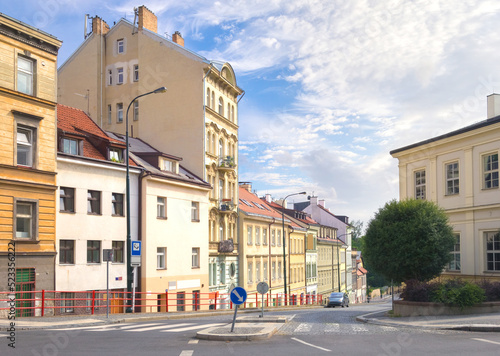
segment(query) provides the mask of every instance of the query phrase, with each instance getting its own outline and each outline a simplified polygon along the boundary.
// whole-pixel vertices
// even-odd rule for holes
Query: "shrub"
[[[485,291],[486,301],[500,301],[500,282],[493,282],[485,280],[484,280],[479,283],[480,287]]]

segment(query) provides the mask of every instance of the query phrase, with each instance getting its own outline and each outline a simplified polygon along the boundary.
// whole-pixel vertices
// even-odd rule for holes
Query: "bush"
[[[485,280],[484,280],[478,284],[485,291],[486,301],[500,301],[500,282],[493,282]]]
[[[455,306],[461,309],[472,306],[487,300],[485,290],[480,286],[476,284],[458,279],[454,279],[443,282],[431,282],[427,283],[421,282],[415,280],[407,281],[406,285],[401,295],[402,298],[407,301],[444,303],[450,306]],[[492,287],[492,293],[497,293],[496,289]],[[500,282],[497,286],[500,287]]]

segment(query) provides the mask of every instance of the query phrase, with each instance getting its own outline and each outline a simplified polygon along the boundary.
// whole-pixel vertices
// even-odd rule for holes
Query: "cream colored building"
[[[456,234],[456,243],[453,252],[453,261],[443,273],[443,276],[479,279],[500,279],[500,197],[498,155],[500,150],[500,94],[488,95],[488,119],[446,134],[391,151],[391,155],[399,160],[400,199],[412,198],[425,199],[435,202],[444,209]]]
[[[220,242],[236,238],[238,189],[238,102],[244,92],[237,86],[235,72],[228,63],[211,61],[185,48],[182,36],[177,32],[170,38],[157,34],[157,18],[150,10],[143,6],[137,9],[134,24],[122,18],[111,28],[99,17],[92,18],[92,29],[83,43],[59,69],[59,102],[88,111],[91,118],[107,131],[124,134],[127,111],[130,125],[129,132],[132,137],[139,137],[162,151],[183,158],[187,169],[212,185],[207,217],[210,263],[227,268],[233,263],[238,265],[237,248],[220,247]],[[136,96],[150,92],[162,86],[168,87],[168,92],[160,95],[149,95],[139,99],[129,109],[129,105]],[[226,284],[211,288],[213,292],[228,293],[232,282],[228,279]]]
[[[16,296],[20,299],[35,299],[35,295],[29,292],[43,289],[50,290],[54,288],[54,269],[56,237],[55,233],[56,209],[56,102],[57,54],[62,42],[46,33],[10,17],[0,13],[0,194],[0,286],[0,291],[22,290],[27,292]],[[17,314],[27,316],[34,315],[33,309],[20,309],[22,306],[29,308],[34,306],[33,301],[18,302]],[[10,251],[12,259],[7,258]]]

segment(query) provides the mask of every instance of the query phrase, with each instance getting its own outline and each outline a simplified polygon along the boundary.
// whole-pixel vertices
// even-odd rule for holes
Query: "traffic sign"
[[[236,305],[238,305],[242,304],[246,301],[247,297],[247,293],[245,289],[241,287],[236,287],[231,291],[230,296],[231,302]]]
[[[259,282],[257,286],[257,290],[260,294],[264,294],[268,292],[269,288],[268,284],[265,282]]]
[[[141,241],[132,241],[132,247],[131,256],[141,256]]]

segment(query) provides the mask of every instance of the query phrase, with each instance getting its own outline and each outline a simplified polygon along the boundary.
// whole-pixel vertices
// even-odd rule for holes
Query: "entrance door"
[[[16,316],[34,316],[35,296],[35,268],[16,268]]]

